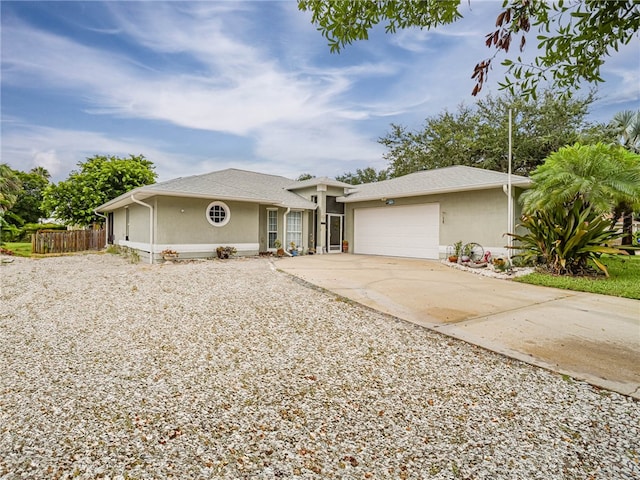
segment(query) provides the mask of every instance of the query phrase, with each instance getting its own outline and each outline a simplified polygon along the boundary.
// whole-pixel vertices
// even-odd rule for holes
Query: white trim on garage
[[[403,257],[439,259],[439,203],[429,203],[412,205],[388,205],[384,207],[364,208],[354,209],[354,253]]]

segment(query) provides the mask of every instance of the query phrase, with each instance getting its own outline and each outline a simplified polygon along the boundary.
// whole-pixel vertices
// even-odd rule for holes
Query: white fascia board
[[[129,204],[134,203],[131,199],[132,195],[137,196],[141,199],[149,198],[142,193],[141,192],[142,188],[138,188],[127,192],[109,201],[95,209],[95,211],[100,212],[105,212],[114,210],[122,207]]]

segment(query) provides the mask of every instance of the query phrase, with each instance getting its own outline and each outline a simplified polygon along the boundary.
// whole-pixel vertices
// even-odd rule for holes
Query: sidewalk
[[[480,276],[450,268],[437,261],[347,254],[331,254],[278,259],[274,262],[277,268],[313,284],[372,308],[517,359],[586,381],[594,385],[640,399],[640,301],[529,285]]]

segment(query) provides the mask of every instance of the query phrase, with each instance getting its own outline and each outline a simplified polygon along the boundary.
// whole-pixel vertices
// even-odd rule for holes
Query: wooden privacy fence
[[[32,235],[32,253],[40,254],[57,253],[64,253],[91,250],[100,250],[105,247],[106,239],[106,229],[98,230],[69,230],[65,231],[55,230],[42,230]]]

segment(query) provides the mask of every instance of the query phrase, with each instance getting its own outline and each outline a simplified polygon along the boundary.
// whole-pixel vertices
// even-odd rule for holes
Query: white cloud
[[[316,121],[311,125],[278,125],[262,130],[256,139],[257,143],[256,151],[260,157],[268,159],[284,172],[288,171],[313,173],[319,176],[325,175],[332,176],[340,174],[354,166],[359,167],[370,165],[381,161],[383,148],[377,144],[376,139],[363,135],[355,135],[328,119],[321,121]],[[274,162],[277,157],[278,161]]]
[[[81,25],[89,32],[101,32],[102,47],[83,43],[80,36],[68,37],[35,28],[14,18],[3,21],[3,86],[72,95],[83,112],[88,125],[76,126],[65,117],[66,129],[54,127],[58,119],[52,117],[49,126],[23,125],[4,115],[2,156],[24,164],[24,168],[42,165],[63,178],[84,158],[99,153],[122,155],[143,153],[155,163],[162,179],[234,166],[292,176],[305,172],[321,175],[333,175],[367,166],[384,167],[383,149],[376,141],[393,121],[417,129],[424,118],[475,100],[470,94],[474,84],[470,77],[474,64],[492,54],[483,41],[502,5],[498,0],[486,5],[475,2],[460,23],[436,31],[404,30],[347,47],[341,56],[331,55],[324,39],[309,22],[309,14],[301,13],[291,1],[270,3],[268,12],[275,20],[272,32],[259,2],[103,2],[108,17],[98,25]],[[91,124],[91,115],[105,119],[129,118],[143,131],[146,120],[160,121],[166,133],[175,125],[176,137],[190,130],[209,132],[244,144],[243,153],[222,154],[215,143],[199,148],[197,153],[176,154],[175,138],[150,139],[154,133],[132,137],[126,133],[100,134],[100,127]],[[638,45],[605,64],[611,82],[599,89],[604,103],[638,102]],[[497,60],[482,94],[496,89],[504,71]],[[110,34],[115,45],[129,44],[129,50],[106,50]],[[533,42],[527,46],[527,57],[535,52]]]
[[[71,90],[86,99],[86,112],[97,114],[166,121],[183,127],[244,135],[274,123],[306,122],[331,111],[336,118],[349,120],[367,118],[369,114],[362,106],[352,103],[347,108],[338,100],[349,90],[356,79],[365,76],[389,74],[389,67],[373,64],[364,64],[341,70],[302,67],[285,70],[258,48],[244,43],[225,34],[219,20],[209,15],[219,7],[206,8],[201,5],[197,12],[207,11],[207,15],[196,18],[202,25],[189,16],[172,15],[164,3],[158,9],[140,8],[135,24],[127,16],[121,16],[120,29],[141,44],[161,52],[181,52],[198,60],[205,71],[186,74],[153,70],[139,65],[135,60],[83,45],[66,38],[33,29],[25,24],[6,25],[6,38],[11,38],[11,46],[3,61],[10,68],[4,82],[15,84],[44,82],[59,89]]]
[[[640,110],[640,45],[636,41],[622,47],[615,55],[606,59],[602,68],[603,76],[606,82],[599,87],[598,99],[595,103],[596,108],[601,112],[601,120],[606,121],[610,120],[617,111],[626,110]]]
[[[87,46],[66,38],[34,29],[25,24],[13,24],[5,27],[6,38],[11,38],[11,47],[3,60],[9,72],[4,79],[5,84],[35,85],[45,82],[49,88],[73,91],[86,102],[85,111],[92,114],[160,120],[183,127],[259,138],[256,163],[269,162],[284,174],[317,167],[316,159],[340,158],[374,160],[372,152],[379,158],[380,152],[375,143],[356,132],[349,122],[378,114],[357,103],[340,100],[358,78],[390,74],[389,66],[365,63],[344,69],[320,69],[306,65],[286,71],[259,49],[225,36],[215,19],[203,26],[188,24],[180,14],[172,24],[164,4],[158,9],[143,9],[135,24],[125,18],[121,18],[119,35],[131,35],[141,44],[162,51],[181,51],[195,58],[211,73],[178,74],[154,70],[140,65],[133,59]],[[183,164],[190,173],[198,173],[200,166],[222,168],[226,165],[237,164],[237,159],[218,160],[214,162],[167,154],[149,146],[148,140],[113,139],[99,133],[34,126],[24,129],[15,130],[4,138],[3,150],[29,166],[45,163],[54,177],[63,176],[79,161],[96,153],[123,154],[142,151],[155,162],[162,177],[164,172],[179,173],[174,164]],[[331,142],[317,136],[322,129],[317,124],[328,117],[332,123]],[[297,138],[305,138],[311,149],[297,148]],[[200,13],[211,14],[210,9],[198,4]],[[290,164],[292,150],[297,153],[296,164]]]
[[[191,165],[188,170],[194,173],[204,173],[196,171],[199,159],[195,158],[190,159],[163,150],[143,139],[107,137],[103,134],[88,131],[59,129],[32,125],[16,125],[3,132],[3,157],[7,158],[13,168],[26,171],[38,166],[43,166],[49,171],[54,181],[64,180],[72,170],[77,168],[77,164],[94,155],[109,155],[124,156],[143,154],[156,165],[156,170],[162,180],[166,180],[175,176],[181,165]]]

